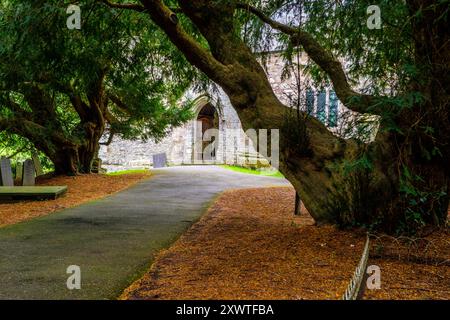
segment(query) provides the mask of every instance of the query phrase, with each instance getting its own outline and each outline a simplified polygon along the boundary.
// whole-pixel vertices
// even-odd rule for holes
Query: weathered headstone
[[[14,183],[10,159],[1,159],[0,161],[0,165],[1,185],[6,186],[14,186]]]
[[[18,162],[16,165],[16,172],[15,179],[18,180],[20,179],[21,180],[23,176],[23,164],[22,162]]]
[[[32,158],[34,164],[36,175],[36,176],[40,176],[43,175],[43,171],[41,163],[37,154],[33,153]]]
[[[99,158],[97,158],[93,160],[92,171],[94,173],[100,173],[102,164],[102,160]]]
[[[165,153],[160,153],[162,154],[157,154],[153,155],[153,167],[156,168],[161,168],[166,167],[167,163],[167,157]]]
[[[22,183],[23,186],[34,186],[35,184],[35,169],[33,161],[30,159],[29,159],[24,162],[24,169]]]

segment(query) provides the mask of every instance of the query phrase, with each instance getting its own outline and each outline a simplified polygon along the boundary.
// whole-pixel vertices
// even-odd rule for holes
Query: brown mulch
[[[62,197],[55,200],[41,201],[25,201],[5,203],[0,203],[0,227],[17,223],[53,213],[61,210],[79,205],[83,203],[102,198],[127,188],[142,180],[150,177],[150,173],[138,173],[136,174],[127,174],[115,176],[111,176],[99,174],[81,175],[70,177],[66,176],[48,177],[40,177],[37,181],[37,185],[48,186],[60,186],[64,185],[68,186],[68,193]]]
[[[364,299],[396,299],[407,300],[418,299],[422,300],[435,299],[450,300],[450,231],[444,229],[423,238],[414,238],[400,237],[396,238],[385,236],[377,237],[372,240],[371,257],[368,264],[379,266],[381,271],[381,288],[378,290],[365,290]]]
[[[344,292],[360,258],[365,240],[365,235],[342,231],[332,226],[317,227],[313,225],[313,219],[305,213],[299,217],[294,217],[294,192],[292,188],[267,188],[229,191],[221,195],[201,220],[197,223],[170,248],[160,252],[150,270],[122,294],[121,299],[324,299],[339,299]]]
[[[400,261],[388,261],[380,259],[371,259],[370,264],[377,265],[381,268],[381,289],[377,290],[366,290],[363,298],[372,300],[376,299],[389,300],[438,300],[436,299],[446,300],[450,300],[450,271],[448,266],[439,266],[419,264],[410,262]]]

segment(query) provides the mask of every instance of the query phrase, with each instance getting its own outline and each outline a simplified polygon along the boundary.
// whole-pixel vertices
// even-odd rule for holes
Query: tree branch
[[[213,56],[208,50],[204,48],[183,29],[178,22],[178,19],[173,11],[160,0],[141,0],[151,18],[168,36],[175,45],[185,56],[190,63],[201,70],[212,80],[218,83],[223,74],[229,71],[227,67],[213,57]],[[178,10],[184,10],[182,8]]]
[[[108,98],[122,111],[127,114],[131,116],[131,111],[129,107],[116,95],[109,92],[108,93]]]
[[[17,150],[11,155],[6,158],[11,159],[15,157],[15,156],[29,148],[29,147],[30,146],[26,145],[24,146],[21,148],[20,148]]]
[[[69,98],[75,110],[79,116],[82,121],[87,121],[89,117],[88,114],[90,108],[82,99],[80,95],[73,93],[69,94]]]
[[[291,42],[295,45],[301,45],[310,58],[329,76],[338,97],[349,109],[361,113],[382,114],[383,109],[378,107],[380,101],[386,97],[381,97],[363,94],[356,92],[350,85],[341,63],[335,58],[326,49],[322,47],[312,35],[300,29],[283,24],[272,19],[260,10],[248,4],[237,4],[237,8],[245,10],[253,14],[266,24],[279,31],[287,35],[291,36]]]
[[[7,131],[29,139],[31,142],[39,141],[41,142],[47,140],[41,138],[44,136],[48,136],[48,141],[55,141],[55,142],[67,145],[74,146],[75,144],[69,140],[60,132],[55,130],[51,131],[47,128],[35,122],[23,118],[17,117],[5,119],[6,118],[0,118],[0,131]]]
[[[145,12],[146,10],[144,6],[137,4],[128,3],[124,4],[115,3],[108,0],[100,0],[100,2],[101,2],[112,8],[124,9],[133,10],[139,12]]]
[[[44,90],[41,85],[34,83],[24,83],[22,92],[23,96],[28,105],[33,111],[33,121],[42,125],[47,123],[52,120],[57,120],[56,105],[54,99],[50,94],[50,93]]]
[[[55,82],[55,87],[56,87],[58,91],[67,95],[72,104],[72,105],[82,121],[87,121],[88,119],[88,114],[90,107],[85,103],[80,95],[75,90],[72,86],[72,85],[64,83],[59,82]]]
[[[106,121],[112,126],[119,124],[120,124],[120,120],[115,117],[109,110],[106,110],[105,117]]]
[[[291,34],[293,32],[297,32],[297,29],[278,22],[272,19],[260,10],[255,7],[248,4],[238,3],[237,5],[236,3],[236,8],[245,10],[253,14],[259,18],[260,20],[269,25],[273,28],[287,34]]]
[[[15,102],[9,97],[4,97],[0,96],[0,103],[2,103],[6,108],[10,109],[13,113],[29,120],[33,119],[32,118],[32,113],[25,110],[18,104]]]
[[[112,129],[110,129],[109,136],[107,140],[108,141],[103,142],[99,142],[100,145],[108,146],[112,143],[115,133]]]

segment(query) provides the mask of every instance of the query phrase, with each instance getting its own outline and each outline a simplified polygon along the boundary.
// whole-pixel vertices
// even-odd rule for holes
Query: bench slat
[[[55,199],[67,192],[67,186],[26,186],[6,187],[0,186],[0,199]]]

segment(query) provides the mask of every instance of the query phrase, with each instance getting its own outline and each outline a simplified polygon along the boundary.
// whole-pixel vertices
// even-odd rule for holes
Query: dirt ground
[[[160,253],[150,271],[141,279],[135,283],[121,296],[124,299],[337,299],[342,296],[360,258],[365,239],[364,234],[357,235],[341,231],[331,226],[319,227],[313,226],[313,219],[306,214],[299,217],[293,217],[294,203],[294,191],[290,188],[268,188],[231,191],[223,193],[212,206],[206,215],[184,235],[169,249]]]
[[[290,188],[268,188],[227,191],[219,197],[200,221],[194,225],[170,248],[159,253],[149,271],[122,294],[121,299],[333,299],[340,299],[360,258],[365,240],[364,233],[343,231],[331,226],[316,227],[304,208],[302,217],[292,216],[294,205],[294,191]],[[373,240],[369,264],[381,266],[381,290],[366,290],[364,299],[450,299],[450,239],[448,229],[418,241],[402,243],[389,237]],[[97,175],[83,175],[71,177],[40,178],[37,185],[67,185],[69,190],[65,197],[49,201],[28,201],[9,203],[0,203],[0,227],[38,217],[104,197],[127,188],[141,180],[149,178],[150,174],[137,173],[117,176]]]
[[[303,217],[292,216],[294,205],[294,191],[290,188],[261,189],[229,191],[221,195],[201,220],[196,224],[171,247],[159,254],[147,274],[133,284],[122,294],[121,299],[247,299],[251,300],[266,299],[340,299],[346,288],[359,261],[365,241],[365,234],[343,231],[331,226],[318,227],[313,225],[313,219],[303,210]],[[434,266],[401,261],[384,256],[371,258],[369,264],[380,265],[382,272],[382,290],[366,291],[364,299],[449,299],[450,280],[449,267],[444,265]],[[444,235],[438,234],[437,239],[444,239]],[[441,241],[439,251],[446,243]]]
[[[57,186],[68,185],[68,192],[64,196],[55,200],[41,201],[18,201],[6,203],[0,203],[0,227],[13,224],[53,213],[63,209],[76,206],[86,202],[99,199],[125,189],[133,185],[139,181],[150,177],[150,173],[137,173],[135,174],[128,174],[113,176],[99,174],[81,175],[70,177],[66,176],[50,177],[42,177],[37,180],[37,185],[50,186]]]
[[[418,299],[422,300],[437,299],[450,300],[450,234],[448,230],[443,230],[422,238],[411,239],[404,237],[395,239],[391,237],[384,236],[372,239],[371,258],[368,264],[379,266],[381,271],[381,286],[380,290],[365,290],[364,299],[398,299],[407,300]]]

